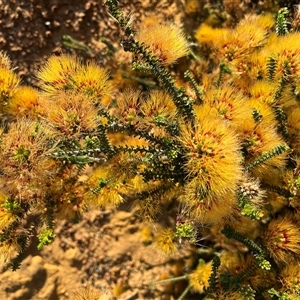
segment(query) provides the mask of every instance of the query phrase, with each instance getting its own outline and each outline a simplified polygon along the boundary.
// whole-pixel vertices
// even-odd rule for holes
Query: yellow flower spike
[[[273,14],[269,13],[267,13],[265,14],[259,15],[254,17],[254,21],[256,25],[266,30],[270,30],[275,24],[275,20]]]
[[[250,54],[248,59],[247,62],[247,74],[252,81],[254,82],[258,80],[259,79],[267,79],[267,62],[266,58],[269,54],[264,48],[260,51],[256,51]]]
[[[300,154],[300,109],[297,105],[296,107],[292,107],[287,110],[287,126],[289,134],[289,143],[291,146],[295,154],[298,155]]]
[[[20,118],[24,117],[37,118],[38,112],[39,114],[41,104],[39,100],[39,94],[37,90],[31,87],[27,86],[23,86],[16,90],[16,91],[14,95],[7,105],[6,111],[10,114]]]
[[[277,83],[266,80],[259,80],[254,83],[254,84],[250,86],[249,91],[251,97],[261,102],[263,102],[269,104],[273,104],[275,101],[275,94],[278,88],[278,84]]]
[[[264,235],[264,239],[267,248],[270,254],[278,264],[282,263],[286,264],[294,258],[292,257],[297,257],[300,253],[300,231],[298,225],[294,221],[292,215],[285,215],[273,220],[269,223],[268,227]]]
[[[0,232],[5,228],[9,226],[16,218],[16,215],[13,214],[13,212],[5,208],[3,205],[5,202],[9,197],[9,196],[2,192],[0,192]]]
[[[223,85],[218,88],[212,88],[206,93],[204,98],[204,102],[210,106],[212,110],[216,110],[216,113],[224,119],[230,121],[230,125],[231,125],[235,128],[239,126],[239,125],[247,116],[252,114],[251,108],[248,104],[248,99],[244,96],[242,92],[235,88],[229,85]],[[199,110],[200,111],[205,109],[201,106],[195,107],[196,115]]]
[[[219,28],[213,28],[210,26],[204,23],[196,30],[195,36],[196,40],[201,44],[199,45],[206,44],[212,44],[218,39],[220,39],[227,34],[228,30],[229,29]]]
[[[120,121],[126,125],[137,125],[139,121],[139,110],[141,93],[139,90],[127,89],[123,91],[124,92],[118,94],[116,98],[117,100],[117,108],[115,112],[115,113],[120,120]]]
[[[253,99],[248,100],[248,106],[251,108],[252,114],[255,112],[259,114],[259,122],[263,120],[265,126],[271,127],[277,124],[277,121],[275,117],[274,111],[271,107],[271,106],[266,103],[258,101],[257,100],[252,98]]]
[[[195,270],[193,270],[190,274],[188,278],[191,286],[193,290],[197,291],[195,292],[203,293],[204,289],[204,288],[208,288],[209,284],[209,280],[212,270],[212,263],[210,262],[208,263],[200,262]]]
[[[166,125],[175,120],[177,112],[176,107],[172,99],[166,92],[162,91],[151,91],[149,98],[142,102],[140,109],[143,115],[143,121],[144,125],[151,128],[154,125],[158,125],[162,124]]]
[[[92,62],[86,65],[80,66],[72,77],[73,90],[86,94],[96,103],[100,103],[102,97],[109,94],[110,90],[108,83],[108,75],[107,71],[103,68],[99,67],[96,63]]]
[[[160,250],[166,254],[169,255],[173,254],[177,249],[177,246],[175,241],[176,239],[174,231],[170,228],[166,228],[159,231],[155,237],[156,248]]]
[[[79,138],[83,133],[87,133],[96,130],[101,120],[98,116],[98,111],[91,101],[89,97],[83,94],[76,94],[71,92],[57,91],[56,95],[43,101],[44,113],[44,117],[57,135],[69,138]]]
[[[17,185],[34,187],[34,182],[42,182],[49,173],[51,171],[44,168],[46,164],[48,166],[49,159],[45,156],[48,151],[47,147],[50,139],[51,139],[51,131],[44,125],[33,121],[20,119],[15,123],[11,124],[9,132],[3,134],[1,142],[0,161],[2,171],[7,184],[10,182]]]
[[[81,65],[78,59],[73,56],[64,54],[60,56],[51,56],[45,64],[37,74],[37,76],[41,81],[41,88],[46,92],[44,93],[52,95],[60,90],[64,90],[71,89],[73,84],[72,78],[77,70]]]
[[[177,138],[186,152],[185,156],[187,161],[185,167],[188,176],[197,180],[199,188],[203,195],[208,195],[219,196],[236,189],[236,186],[242,175],[241,163],[242,159],[239,142],[234,131],[223,121],[220,117],[216,116],[214,111],[206,109],[197,111],[197,122],[194,126],[187,124],[181,125],[181,135]]]
[[[174,63],[180,58],[187,55],[189,51],[188,43],[184,35],[181,31],[176,25],[167,23],[161,24],[154,24],[149,26],[145,26],[140,29],[137,33],[136,37],[139,42],[144,43],[153,54],[159,61],[163,65],[169,65]]]
[[[179,197],[180,202],[183,204],[185,210],[189,213],[192,218],[201,224],[223,224],[226,218],[233,212],[233,208],[237,207],[237,203],[234,191],[222,194],[224,195],[212,196],[214,195],[203,196],[203,192],[199,187],[201,183],[198,178],[194,178],[191,182],[187,183],[184,188],[184,192]]]
[[[226,34],[220,36],[216,41],[216,47],[219,53],[223,57],[220,59],[229,62],[242,57],[251,53],[258,47],[263,45],[266,41],[267,30],[259,26],[255,21],[255,17],[248,17],[239,23],[235,29],[226,31]]]
[[[20,83],[20,78],[11,70],[3,68],[0,68],[0,108],[6,105],[6,102],[11,99],[16,91],[16,90]]]
[[[245,159],[246,165],[250,163],[263,154],[272,150],[280,145],[284,145],[284,140],[280,137],[275,128],[276,127],[270,126],[267,121],[266,124],[262,118],[261,122],[255,123],[255,122],[252,116],[247,119],[241,124],[240,137],[244,146],[245,152]],[[276,171],[285,167],[288,154],[286,150],[284,153],[274,156],[252,169],[252,171],[257,177],[266,176],[269,178],[274,175],[277,175]]]
[[[85,199],[84,201],[87,206],[92,206],[105,208],[108,207],[115,207],[122,203],[124,200],[121,194],[123,187],[123,183],[120,183],[111,169],[112,168],[101,166],[93,172],[88,180],[88,184],[90,191],[86,193],[84,197]]]
[[[281,270],[280,275],[280,279],[282,283],[283,289],[285,292],[292,293],[298,293],[300,290],[300,263],[299,258],[298,260],[287,265]]]

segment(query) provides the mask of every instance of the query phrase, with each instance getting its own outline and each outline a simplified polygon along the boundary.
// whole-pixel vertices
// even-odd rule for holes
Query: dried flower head
[[[299,228],[290,215],[286,215],[273,220],[270,222],[267,230],[264,235],[267,249],[271,255],[277,263],[287,263],[294,257],[300,255],[300,232]]]
[[[60,91],[50,98],[46,98],[43,102],[44,110],[44,117],[57,135],[69,138],[77,138],[83,134],[96,130],[99,124],[100,120],[98,116],[98,109],[94,106],[89,97],[84,94]]]
[[[11,61],[5,52],[1,51],[0,52],[0,69],[2,68],[6,69],[10,69],[11,67]]]
[[[19,186],[27,185],[34,186],[34,181],[42,181],[47,174],[44,169],[45,165],[49,159],[45,156],[51,146],[51,131],[43,124],[28,120],[23,120],[21,119],[11,125],[10,130],[2,136],[0,155],[0,159],[3,175],[7,185],[11,188],[16,185],[21,185]]]
[[[185,38],[183,34],[179,28],[173,24],[166,23],[160,24],[155,23],[149,26],[145,26],[141,28],[138,32],[136,37],[138,41],[145,44],[162,65],[168,65],[172,64],[182,57],[187,55],[189,51],[188,43]]]

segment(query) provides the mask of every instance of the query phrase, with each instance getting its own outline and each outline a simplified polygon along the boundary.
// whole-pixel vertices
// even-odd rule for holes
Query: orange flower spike
[[[286,215],[277,219],[272,220],[269,224],[268,228],[264,235],[267,248],[271,255],[277,263],[287,263],[294,257],[300,255],[300,231],[298,226],[290,215]]]
[[[37,118],[37,117],[40,107],[41,104],[39,100],[39,94],[37,90],[31,87],[27,86],[22,86],[17,90],[12,98],[9,102],[6,109],[8,113],[17,117],[24,117]]]
[[[180,58],[187,55],[189,51],[188,43],[184,35],[178,27],[170,23],[164,23],[162,24],[154,24],[149,26],[145,26],[140,29],[137,33],[136,37],[139,42],[144,43],[153,54],[159,61],[163,65],[169,65],[174,63]]]

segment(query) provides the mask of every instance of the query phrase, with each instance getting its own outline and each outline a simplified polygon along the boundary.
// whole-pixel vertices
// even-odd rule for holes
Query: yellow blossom
[[[168,65],[172,64],[182,57],[187,55],[189,50],[187,42],[183,34],[179,28],[173,24],[169,23],[160,24],[156,23],[154,24],[142,27],[137,33],[136,37],[138,41],[145,44],[162,65]]]

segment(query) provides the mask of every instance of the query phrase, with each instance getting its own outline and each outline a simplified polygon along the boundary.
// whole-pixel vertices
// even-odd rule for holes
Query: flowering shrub
[[[144,220],[155,220],[163,204],[176,200],[181,206],[174,228],[166,228],[156,234],[156,246],[168,254],[175,252],[184,240],[197,246],[202,234],[208,236],[206,245],[211,247],[213,254],[210,260],[201,260],[196,268],[184,277],[189,280],[188,290],[205,294],[207,299],[258,299],[276,296],[280,299],[296,299],[299,295],[299,278],[290,274],[300,274],[299,154],[300,110],[299,106],[300,58],[300,34],[287,27],[286,10],[279,11],[275,20],[272,15],[247,16],[233,29],[215,28],[202,24],[196,32],[195,38],[210,54],[207,65],[196,60],[204,68],[201,73],[193,64],[190,71],[185,73],[185,86],[179,88],[180,74],[172,76],[167,67],[188,54],[193,58],[183,32],[173,24],[146,24],[136,33],[118,8],[116,0],[107,0],[106,5],[124,33],[122,44],[124,50],[134,53],[134,69],[138,72],[148,72],[159,80],[155,88],[146,91],[127,87],[115,95],[111,93],[115,78],[109,79],[108,71],[94,63],[85,64],[76,57],[65,55],[50,57],[37,75],[41,82],[40,90],[21,85],[18,76],[14,74],[8,58],[4,53],[0,53],[0,82],[1,114],[10,116],[1,129],[0,160],[0,204],[0,258],[6,263],[11,263],[14,270],[19,267],[31,236],[37,235],[40,248],[52,242],[57,221],[66,218],[74,219],[91,207],[116,206],[130,198],[135,200],[132,208]],[[88,164],[92,167],[85,180],[79,179]],[[222,245],[222,252],[213,248],[217,244]],[[231,245],[236,245],[240,251],[233,250]],[[107,106],[107,96],[113,99]],[[241,251],[243,244],[247,251]]]

